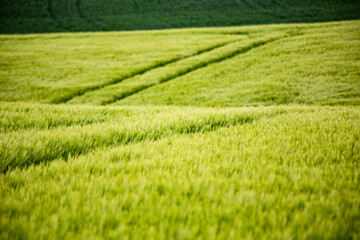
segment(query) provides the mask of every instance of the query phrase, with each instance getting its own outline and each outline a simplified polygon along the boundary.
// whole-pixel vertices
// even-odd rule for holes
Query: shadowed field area
[[[91,0],[0,0],[0,33],[7,33],[65,32],[86,31],[101,31],[172,28],[219,26],[232,26],[250,24],[288,23],[295,22],[311,22],[358,19],[360,15],[360,0],[307,0],[303,1],[293,0],[181,0]]]

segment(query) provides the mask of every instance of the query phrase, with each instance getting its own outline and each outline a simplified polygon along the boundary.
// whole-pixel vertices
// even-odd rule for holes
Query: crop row
[[[0,135],[0,171],[4,172],[15,167],[21,167],[48,162],[59,158],[66,159],[70,156],[81,155],[99,147],[115,146],[132,142],[149,141],[176,134],[186,134],[212,131],[220,127],[226,127],[253,121],[263,116],[282,113],[282,110],[277,109],[261,111],[261,109],[236,110],[232,109],[226,110],[196,109],[171,108],[147,110],[143,109],[135,111],[105,109],[100,109],[99,113],[95,111],[93,120],[84,117],[90,115],[81,115],[82,111],[89,114],[89,109],[85,109],[74,115],[74,120],[68,120],[74,109],[69,108],[66,114],[61,114],[60,120],[55,120],[64,109],[60,106],[60,112],[54,109],[47,113],[43,112],[43,116],[25,118],[23,123],[19,121],[13,123],[12,129],[28,129],[24,131],[7,131]],[[3,121],[3,129],[11,125]],[[48,129],[53,124],[59,127]],[[6,111],[2,118],[7,118]],[[22,108],[23,112],[28,108]]]

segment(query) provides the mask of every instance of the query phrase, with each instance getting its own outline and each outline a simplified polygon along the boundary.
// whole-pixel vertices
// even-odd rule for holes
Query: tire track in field
[[[16,119],[6,125],[0,125],[0,134],[6,134],[16,132],[21,132],[32,131],[37,130],[37,131],[54,129],[62,127],[84,126],[93,124],[97,124],[101,123],[108,122],[107,116],[105,113],[103,118],[99,117],[98,119],[84,118],[83,119],[67,120],[68,119],[57,121],[53,121],[52,118],[48,119],[42,123],[38,120],[35,119],[31,121],[26,122],[19,126],[16,125],[20,119],[23,120],[20,116],[16,116],[13,113],[11,117],[15,117]],[[11,115],[11,113],[8,114]]]
[[[201,50],[193,54],[185,56],[177,57],[173,59],[169,60],[166,60],[148,67],[142,69],[123,77],[116,79],[113,80],[107,83],[97,85],[83,88],[83,89],[76,90],[76,91],[67,95],[57,98],[51,100],[50,103],[58,104],[62,103],[66,103],[72,99],[83,95],[86,93],[101,89],[105,87],[113,85],[119,83],[123,81],[145,73],[152,70],[159,68],[164,67],[170,64],[178,62],[178,61],[197,56],[204,53],[209,52],[216,49],[230,44],[239,40],[237,39],[235,40],[234,40],[223,43],[218,44]]]
[[[164,127],[163,125],[148,125],[145,129],[138,131],[135,124],[131,129],[125,128],[121,129],[116,125],[110,127],[100,128],[102,130],[92,131],[93,126],[86,126],[75,131],[71,129],[59,131],[40,131],[36,133],[30,133],[23,135],[17,134],[17,139],[13,139],[11,135],[7,136],[9,141],[3,141],[0,153],[0,173],[5,173],[17,168],[22,169],[26,168],[30,166],[48,163],[57,159],[66,160],[71,156],[76,157],[90,152],[103,147],[113,147],[147,141],[156,141],[166,137],[179,135],[198,134],[215,131],[221,128],[228,128],[238,125],[249,124],[259,120],[265,117],[270,118],[287,112],[279,110],[272,112],[267,112],[258,114],[244,113],[239,113],[222,117],[221,113],[208,116],[207,114],[200,122],[195,119],[177,120]],[[103,126],[99,125],[97,129]]]
[[[204,62],[202,62],[180,72],[175,75],[171,76],[168,77],[160,80],[158,84],[152,84],[146,85],[141,87],[141,89],[136,89],[136,90],[132,92],[128,92],[117,97],[115,96],[113,99],[103,103],[102,105],[105,105],[113,103],[117,101],[120,101],[126,98],[145,90],[152,87],[157,86],[185,75],[192,72],[206,67],[212,64],[215,64],[224,61],[242,54],[244,54],[254,49],[265,45],[272,42],[285,38],[286,37],[276,37],[278,38],[274,38],[267,40],[259,41],[254,43],[250,45],[236,50],[224,56]]]

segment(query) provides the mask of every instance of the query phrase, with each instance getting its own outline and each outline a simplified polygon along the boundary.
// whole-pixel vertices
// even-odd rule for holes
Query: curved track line
[[[186,127],[182,128],[177,128],[175,123],[170,125],[165,129],[160,129],[164,132],[158,131],[152,131],[150,128],[148,131],[140,132],[133,132],[129,134],[126,130],[119,132],[119,130],[115,128],[108,131],[108,133],[118,136],[110,141],[106,141],[107,136],[104,136],[101,132],[88,136],[94,139],[100,138],[100,142],[93,141],[95,144],[85,147],[83,146],[81,142],[78,143],[70,149],[63,148],[68,142],[61,143],[61,145],[57,145],[56,139],[42,144],[42,149],[47,149],[52,154],[47,154],[40,156],[33,149],[26,146],[22,149],[26,154],[20,159],[16,156],[12,156],[10,152],[2,152],[2,160],[0,163],[0,173],[5,173],[17,168],[22,169],[43,163],[50,162],[57,159],[67,160],[69,156],[79,156],[103,147],[113,147],[148,141],[156,141],[171,136],[197,134],[216,131],[221,128],[227,128],[239,125],[250,124],[265,117],[271,117],[282,114],[284,112],[276,112],[257,116],[245,115],[238,115],[225,120],[223,119],[210,118],[203,122],[199,123],[193,122],[191,119],[186,122],[185,121]]]
[[[244,47],[222,57],[208,61],[209,62],[200,63],[175,75],[176,76],[171,76],[167,78],[161,79],[158,84],[153,84],[145,86],[144,85],[141,89],[137,89],[131,93],[131,92],[126,93],[128,94],[123,94],[122,96],[114,97],[114,99],[106,102],[102,105],[110,104],[113,103],[117,101],[120,101],[137,93],[145,90],[154,86],[156,86],[175,79],[199,69],[204,68],[212,64],[218,63],[223,61],[248,52],[256,48],[260,47],[264,45],[284,38],[285,37],[280,37],[276,38],[273,38],[273,39],[256,42],[250,45],[251,46]]]
[[[89,87],[81,89],[68,95],[62,96],[62,97],[51,100],[51,103],[55,103],[56,104],[61,103],[65,103],[76,97],[78,97],[84,95],[85,93],[101,89],[102,88],[116,84],[123,81],[131,78],[145,73],[152,70],[163,67],[181,60],[185,59],[199,55],[203,53],[209,52],[216,49],[232,43],[239,40],[233,40],[233,41],[222,43],[199,51],[194,54],[183,57],[183,56],[175,58],[176,59],[166,60],[151,66],[147,67],[136,72],[132,73],[127,76],[117,79],[115,79],[107,83],[102,84]]]

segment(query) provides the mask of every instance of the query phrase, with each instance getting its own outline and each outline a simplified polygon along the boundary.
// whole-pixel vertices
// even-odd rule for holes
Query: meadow
[[[242,27],[123,32],[97,33],[76,33],[33,35],[0,35],[1,68],[0,101],[20,101],[50,103],[61,103],[103,105],[175,105],[231,107],[286,104],[355,105],[359,104],[359,51],[360,25],[359,21],[347,21],[330,23],[271,25]]]
[[[0,239],[360,239],[360,20],[317,23],[302,23],[141,31],[56,33],[38,34],[0,34]],[[311,1],[325,8],[336,1]],[[87,20],[97,24],[102,15],[95,15]],[[163,3],[151,5],[148,11],[163,7]],[[65,16],[59,26],[72,23]],[[80,14],[83,18],[92,11],[90,7]],[[268,11],[282,8],[274,4]],[[14,7],[23,18],[21,7]],[[355,1],[342,1],[349,6]],[[341,7],[327,11],[343,11]],[[306,2],[295,1],[298,7]],[[232,1],[241,4],[251,1]]]
[[[38,104],[10,103],[1,105],[2,124],[1,143],[0,210],[1,238],[8,239],[165,239],[359,239],[360,209],[359,194],[360,126],[360,112],[358,107],[281,106],[219,109],[187,107],[125,107],[53,106]]]

